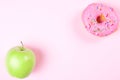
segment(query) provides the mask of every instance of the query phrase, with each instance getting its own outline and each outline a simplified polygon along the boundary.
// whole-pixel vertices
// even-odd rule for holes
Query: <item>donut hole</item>
[[[98,16],[97,17],[96,19],[97,23],[103,23],[105,20],[105,18],[103,14],[102,14]]]

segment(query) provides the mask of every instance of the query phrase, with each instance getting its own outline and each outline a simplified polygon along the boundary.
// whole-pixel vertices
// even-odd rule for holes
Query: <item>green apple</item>
[[[7,69],[11,76],[12,75],[13,77],[20,78],[24,78],[30,75],[30,74],[35,66],[35,56],[32,50],[29,49],[24,47],[25,46],[18,46],[14,47],[8,51],[8,53],[6,59],[6,65]]]

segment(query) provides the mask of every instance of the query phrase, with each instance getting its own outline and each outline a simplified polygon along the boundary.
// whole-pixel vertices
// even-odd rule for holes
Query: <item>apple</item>
[[[8,52],[6,59],[6,66],[9,74],[13,76],[13,77],[20,78],[25,78],[30,75],[30,74],[34,68],[35,66],[35,61],[36,63],[35,58],[35,56],[33,51],[23,46],[23,44],[21,41],[22,46],[18,46],[11,48]]]

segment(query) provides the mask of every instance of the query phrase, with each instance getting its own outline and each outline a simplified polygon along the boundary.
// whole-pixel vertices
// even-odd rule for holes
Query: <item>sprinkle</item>
[[[93,30],[93,32],[97,32],[97,30]]]
[[[109,26],[109,22],[106,22],[105,24],[108,28]]]
[[[110,10],[113,11],[114,11],[114,9],[110,7]]]
[[[91,20],[91,25],[95,25],[96,20],[94,19]]]
[[[108,16],[108,12],[106,16],[107,18]]]
[[[91,28],[91,25],[89,23],[89,28]]]
[[[111,23],[111,19],[109,22]]]
[[[90,23],[89,26],[91,27]]]
[[[107,24],[107,27],[109,27],[109,24]]]
[[[101,11],[102,10],[100,6],[97,6],[96,9]]]
[[[97,31],[100,31],[100,28],[97,28]]]
[[[96,9],[98,10],[99,8],[97,5]]]
[[[111,24],[112,27],[114,24]]]

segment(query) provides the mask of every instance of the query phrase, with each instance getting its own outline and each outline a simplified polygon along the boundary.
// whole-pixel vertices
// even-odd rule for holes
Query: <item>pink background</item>
[[[86,30],[81,20],[81,14],[82,12],[88,4],[95,2],[102,2],[107,4],[111,6],[116,10],[119,15],[120,11],[120,7],[119,0],[105,0],[101,1],[97,0],[0,0],[0,55],[1,53],[0,60],[0,80],[20,80],[15,78],[14,78],[9,75],[6,70],[5,64],[5,60],[7,52],[9,49],[15,46],[20,45],[20,41],[23,41],[26,46],[32,49],[35,53],[37,59],[37,63],[35,68],[34,70],[29,77],[28,77],[23,80],[79,80],[120,80],[120,29],[119,29],[114,33],[110,36],[101,38],[94,36],[88,32]]]

